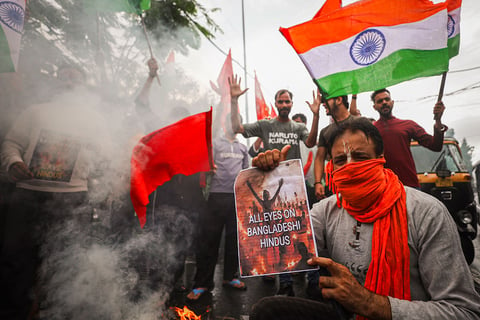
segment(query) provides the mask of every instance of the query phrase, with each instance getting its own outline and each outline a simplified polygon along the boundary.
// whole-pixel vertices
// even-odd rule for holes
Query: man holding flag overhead
[[[312,77],[324,93],[326,98],[374,90],[415,78],[441,74],[448,70],[449,57],[447,43],[447,12],[446,3],[433,4],[429,1],[417,0],[392,1],[387,0],[366,0],[359,1],[339,9],[321,13],[311,20],[289,28],[280,28],[281,32],[297,53]],[[395,14],[384,14],[387,12],[395,12]]]
[[[441,118],[445,108],[442,102],[437,102],[434,108],[434,117],[436,122],[434,126],[434,135],[432,136],[426,133],[424,129],[415,122],[411,120],[404,120],[393,117],[392,112],[394,102],[391,98],[389,90],[385,89],[380,89],[375,91],[371,95],[371,99],[373,103],[373,108],[378,112],[380,117],[374,124],[377,128],[382,136],[384,142],[385,150],[384,154],[386,161],[385,167],[391,169],[399,178],[404,185],[418,188],[420,187],[414,162],[410,147],[411,140],[418,141],[420,145],[437,152],[441,151],[443,144],[444,133],[448,128],[441,123]]]
[[[293,104],[292,97],[292,93],[285,89],[279,90],[275,95],[275,105],[279,114],[276,118],[257,121],[251,124],[242,124],[240,120],[240,116],[238,112],[238,98],[245,93],[249,88],[242,90],[240,84],[240,79],[236,75],[229,79],[231,100],[231,118],[232,128],[235,133],[240,133],[246,138],[257,136],[261,138],[264,144],[266,150],[281,148],[286,145],[292,145],[292,150],[288,159],[301,159],[300,148],[300,141],[303,141],[307,147],[313,147],[316,142],[316,138],[318,130],[320,99],[319,95],[315,96],[311,104],[307,102],[313,113],[313,121],[310,133],[304,124],[293,121],[288,117]]]

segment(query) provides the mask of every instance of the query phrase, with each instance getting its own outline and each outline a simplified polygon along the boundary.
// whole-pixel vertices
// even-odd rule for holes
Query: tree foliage
[[[139,84],[138,70],[145,70],[144,62],[150,57],[150,47],[160,64],[171,49],[186,55],[190,49],[197,49],[200,45],[202,35],[209,38],[214,37],[214,33],[221,31],[208,14],[218,9],[208,10],[194,0],[152,0],[151,9],[143,13],[145,32],[142,25],[141,16],[131,13],[97,12],[86,4],[101,0],[55,0],[35,1],[29,0],[27,4],[27,18],[25,24],[20,61],[20,70],[26,76],[24,80],[30,95],[34,88],[40,88],[39,95],[33,99],[47,99],[49,92],[42,89],[43,79],[54,74],[59,65],[66,64],[79,66],[87,73],[94,84],[112,88],[117,93],[131,94],[132,88],[136,88]],[[146,42],[145,31],[151,43]]]

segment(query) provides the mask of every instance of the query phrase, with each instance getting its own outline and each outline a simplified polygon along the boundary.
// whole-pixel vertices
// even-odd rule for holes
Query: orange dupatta
[[[337,204],[342,206],[353,218],[362,223],[373,223],[371,262],[367,274],[364,287],[378,294],[407,300],[411,300],[410,289],[410,254],[408,244],[408,230],[406,208],[406,198],[404,186],[392,171],[384,168],[385,159],[380,158],[350,163],[334,171],[331,160],[327,165],[326,169],[327,181],[330,187],[337,195]]]

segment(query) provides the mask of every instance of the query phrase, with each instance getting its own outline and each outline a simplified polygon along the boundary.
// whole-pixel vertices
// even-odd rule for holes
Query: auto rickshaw
[[[415,163],[418,178],[422,191],[431,194],[445,204],[456,224],[460,237],[463,253],[468,264],[472,263],[474,259],[475,253],[473,242],[477,235],[477,226],[479,219],[479,214],[474,199],[474,195],[472,183],[472,177],[467,168],[462,156],[458,141],[453,138],[444,138],[443,147],[440,152],[434,152],[420,145],[415,141],[411,143],[411,150]]]

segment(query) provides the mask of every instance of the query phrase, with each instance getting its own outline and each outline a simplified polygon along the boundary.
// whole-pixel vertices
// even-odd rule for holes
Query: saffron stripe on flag
[[[422,1],[414,0],[404,0],[400,1],[382,0],[371,0],[369,1],[360,1],[336,11],[323,17],[321,16],[317,18],[289,28],[280,28],[281,32],[299,54],[306,52],[315,47],[332,43],[338,42],[351,37],[369,28],[381,26],[393,26],[422,20],[447,8],[445,3],[441,3],[434,5]],[[386,14],[386,12],[395,12],[395,14]]]
[[[447,3],[434,4],[428,1],[410,0],[395,1],[387,0],[363,0],[339,9],[297,26],[280,30],[298,54],[311,75],[327,98],[353,93],[363,92],[377,89],[420,77],[436,75],[448,70],[447,25]],[[395,12],[395,15],[389,15],[384,12]]]

